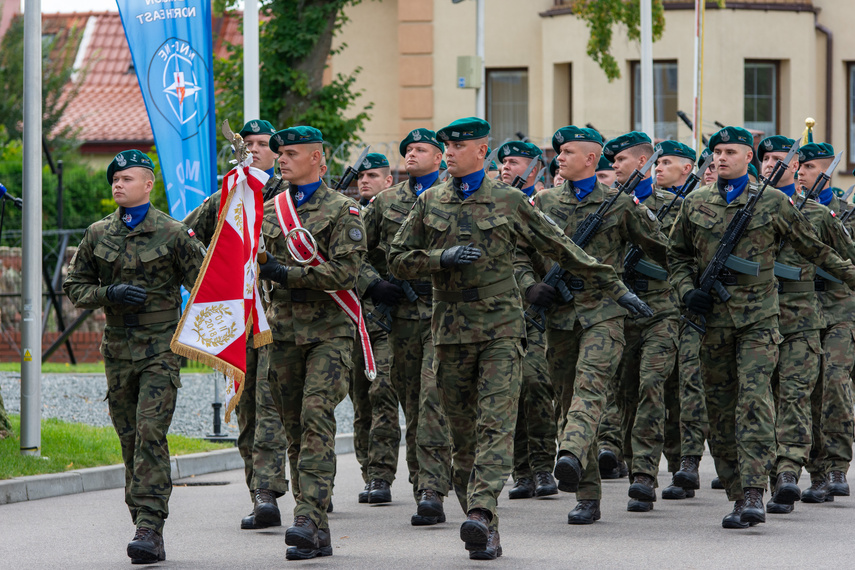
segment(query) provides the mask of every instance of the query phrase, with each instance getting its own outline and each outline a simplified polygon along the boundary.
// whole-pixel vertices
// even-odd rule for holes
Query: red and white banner
[[[283,192],[275,197],[275,206],[278,219],[283,232],[287,237],[286,245],[290,254],[298,263],[311,266],[317,266],[326,262],[307,231],[301,231],[303,227],[289,192]],[[368,333],[363,316],[361,304],[357,295],[353,290],[342,290],[340,291],[326,291],[330,296],[353,321],[357,326],[364,357],[366,375],[371,381],[377,377],[376,365]],[[358,209],[354,206],[355,214],[359,215]]]
[[[191,293],[189,301],[170,345],[173,352],[211,366],[226,375],[225,418],[227,422],[241,395],[246,371],[246,338],[253,334],[253,346],[257,348],[272,342],[272,335],[262,307],[257,284],[257,255],[263,215],[263,199],[262,190],[268,178],[266,173],[251,166],[252,156],[224,176],[217,226],[198,278]]]

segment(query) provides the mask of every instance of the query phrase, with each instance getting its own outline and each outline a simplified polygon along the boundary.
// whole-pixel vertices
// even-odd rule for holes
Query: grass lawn
[[[79,374],[92,373],[105,373],[104,362],[92,363],[82,363],[75,365],[63,363],[42,362],[42,373],[66,373],[71,374],[75,373]],[[213,370],[211,368],[189,360],[188,366],[181,368],[181,374],[194,373],[209,373]],[[0,372],[21,372],[21,364],[18,360],[17,362],[10,362],[0,363]]]
[[[95,427],[82,424],[64,422],[56,419],[43,419],[41,431],[41,457],[21,456],[19,447],[20,427],[20,415],[10,414],[9,418],[13,429],[13,435],[0,441],[0,480],[14,477],[61,472],[83,468],[122,463],[119,441],[113,427]],[[232,443],[217,443],[178,435],[168,434],[168,440],[171,455],[182,455],[231,447]]]

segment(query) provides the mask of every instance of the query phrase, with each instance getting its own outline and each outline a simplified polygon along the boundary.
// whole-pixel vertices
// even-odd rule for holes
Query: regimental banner
[[[269,177],[266,173],[250,166],[252,160],[251,156],[224,177],[218,223],[188,304],[169,346],[175,353],[204,363],[224,373],[226,377],[226,422],[241,396],[246,369],[246,336],[252,334],[255,349],[272,342],[272,334],[267,323],[257,286],[257,256],[263,216],[263,187]]]
[[[213,71],[212,66],[211,1],[201,0],[116,0],[156,145],[171,217],[181,220],[211,194],[216,180],[216,162]]]

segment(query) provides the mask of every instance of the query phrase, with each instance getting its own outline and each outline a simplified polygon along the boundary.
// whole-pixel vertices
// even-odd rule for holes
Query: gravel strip
[[[42,374],[42,418],[51,418],[97,426],[112,426],[106,398],[106,377],[100,374]],[[169,432],[194,437],[203,437],[213,431],[213,410],[211,406],[214,396],[214,375],[194,373],[181,375],[182,387],[179,391],[176,409]],[[0,387],[7,412],[20,414],[21,379],[19,373],[0,372]],[[338,434],[353,432],[353,408],[349,396],[339,404],[335,411]],[[222,423],[222,432],[236,437],[238,433],[236,414],[232,414],[230,423]],[[221,394],[223,389],[222,376],[217,384]],[[403,414],[400,420],[403,426]]]

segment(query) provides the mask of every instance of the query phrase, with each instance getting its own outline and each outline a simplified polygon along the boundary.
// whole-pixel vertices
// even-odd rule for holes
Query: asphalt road
[[[193,482],[228,483],[224,485],[175,487],[170,503],[171,515],[165,527],[166,561],[156,566],[168,568],[225,569],[309,566],[329,568],[438,568],[459,567],[554,568],[852,568],[855,564],[855,496],[820,505],[797,504],[792,515],[767,515],[768,523],[743,531],[721,529],[720,520],[731,509],[722,492],[708,488],[714,474],[711,458],[706,455],[701,464],[702,488],[693,500],[656,502],[653,512],[640,514],[626,512],[628,480],[605,481],[602,520],[590,526],[566,525],[566,515],[575,503],[571,495],[561,494],[556,498],[508,501],[507,484],[500,500],[501,532],[504,556],[493,562],[470,561],[459,537],[459,525],[465,519],[455,499],[446,502],[447,523],[433,527],[411,527],[408,521],[415,508],[408,489],[402,452],[397,481],[392,487],[394,502],[387,506],[359,505],[355,497],[363,485],[353,453],[340,457],[331,524],[335,556],[309,561],[285,561],[284,527],[261,531],[240,531],[238,522],[252,507],[239,470],[196,477]],[[92,569],[131,566],[124,550],[134,531],[119,489],[0,506],[0,567],[18,570],[33,568]],[[284,522],[289,522],[293,501],[290,494],[280,500]],[[669,484],[669,474],[659,475],[660,487]]]

